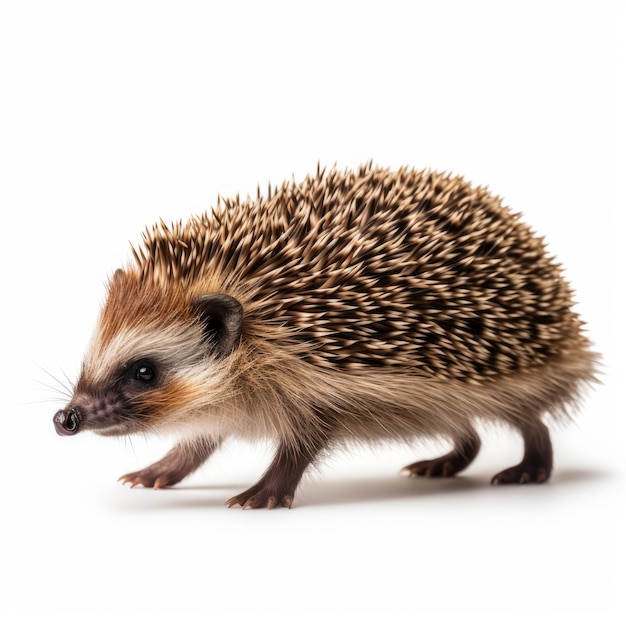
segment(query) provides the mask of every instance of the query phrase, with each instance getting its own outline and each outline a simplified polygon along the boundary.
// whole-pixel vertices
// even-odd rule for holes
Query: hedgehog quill
[[[53,421],[60,436],[89,431],[112,437],[142,432],[175,435],[178,442],[162,460],[119,479],[134,486],[161,488],[174,485],[201,466],[227,437],[275,442],[274,461],[255,485],[226,502],[246,508],[292,506],[294,493],[306,468],[334,446],[352,442],[411,441],[434,437],[449,440],[452,450],[444,456],[407,465],[405,474],[447,478],[466,468],[477,455],[481,443],[474,426],[478,420],[505,423],[519,432],[525,445],[521,462],[495,475],[492,482],[501,484],[542,483],[549,479],[554,464],[550,436],[543,418],[566,419],[587,386],[595,381],[596,356],[572,307],[572,292],[555,260],[547,253],[543,240],[485,188],[473,186],[458,176],[404,168],[393,171],[369,164],[352,171],[322,170],[298,183],[290,181],[258,198],[219,200],[212,212],[170,225],[160,223],[144,233],[142,245],[133,249],[133,260],[110,279],[107,298],[68,406],[55,414]]]

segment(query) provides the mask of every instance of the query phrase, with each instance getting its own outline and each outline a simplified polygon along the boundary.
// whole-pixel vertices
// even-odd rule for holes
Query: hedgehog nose
[[[75,434],[78,432],[80,423],[80,411],[76,408],[70,408],[65,410],[61,410],[56,413],[53,418],[54,425],[57,433],[62,436],[70,436]]]

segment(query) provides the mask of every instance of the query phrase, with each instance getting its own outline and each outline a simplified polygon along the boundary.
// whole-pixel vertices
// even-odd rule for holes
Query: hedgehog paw
[[[550,469],[545,467],[536,465],[531,463],[525,463],[523,462],[518,465],[507,469],[495,475],[490,482],[493,484],[517,484],[536,483],[538,484],[546,482],[550,476]]]
[[[451,477],[463,469],[468,465],[468,460],[454,453],[450,453],[434,459],[421,461],[408,465],[401,470],[401,473],[410,477],[416,476],[431,477]]]
[[[171,486],[179,482],[185,476],[180,476],[179,472],[174,471],[170,467],[169,471],[158,463],[155,464],[136,472],[125,474],[117,480],[125,484],[130,484],[131,488],[138,486],[157,489]]]
[[[293,501],[293,493],[282,493],[282,491],[265,487],[259,487],[255,486],[229,499],[225,504],[230,508],[235,506],[239,506],[243,509],[265,508],[272,509],[282,507],[291,508]]]

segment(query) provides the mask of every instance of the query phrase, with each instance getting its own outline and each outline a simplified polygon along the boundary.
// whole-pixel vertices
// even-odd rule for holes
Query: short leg
[[[130,483],[132,488],[139,485],[156,489],[171,486],[177,483],[200,467],[219,445],[219,441],[208,438],[198,438],[193,440],[179,442],[159,461],[139,471],[124,475],[119,480],[124,483]]]
[[[269,508],[284,507],[291,508],[295,490],[306,468],[314,459],[322,448],[322,445],[295,445],[281,442],[272,462],[260,480],[253,486],[247,490],[229,499],[226,503],[230,507],[238,505],[244,509],[255,508]]]
[[[452,476],[464,469],[474,460],[477,455],[480,448],[480,438],[473,428],[465,433],[463,437],[459,437],[455,442],[453,451],[438,458],[416,462],[403,468],[402,472],[410,476],[441,477],[447,477]]]
[[[524,456],[521,463],[496,474],[491,481],[494,484],[509,484],[542,483],[549,479],[552,468],[552,448],[548,428],[538,419],[534,422],[515,423],[516,427],[520,430],[524,441]]]

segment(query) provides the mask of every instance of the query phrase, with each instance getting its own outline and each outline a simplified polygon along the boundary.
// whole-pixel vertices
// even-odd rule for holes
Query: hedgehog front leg
[[[263,476],[256,484],[247,490],[229,499],[226,503],[229,507],[238,506],[244,509],[255,508],[266,508],[271,509],[279,507],[291,508],[295,490],[306,468],[314,460],[323,445],[307,444],[296,445],[282,441],[279,445],[273,460]]]
[[[202,437],[191,440],[184,440],[179,442],[159,461],[139,471],[124,475],[118,480],[124,483],[130,483],[131,487],[140,485],[157,489],[174,485],[193,472],[203,464],[219,445],[221,441],[206,437]]]
[[[470,427],[463,436],[456,439],[453,451],[447,454],[437,458],[429,460],[419,461],[403,468],[402,473],[411,476],[440,477],[449,477],[454,475],[465,468],[474,460],[478,453],[480,448],[480,438],[474,429]]]
[[[552,470],[553,458],[552,447],[548,429],[538,417],[534,420],[527,419],[513,422],[514,426],[521,431],[524,442],[524,456],[521,463],[505,470],[495,475],[492,480],[492,484],[509,484],[542,483],[548,480]]]

